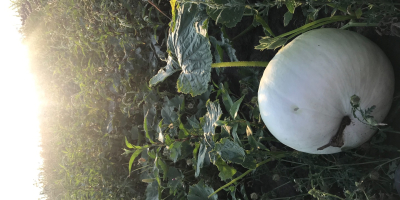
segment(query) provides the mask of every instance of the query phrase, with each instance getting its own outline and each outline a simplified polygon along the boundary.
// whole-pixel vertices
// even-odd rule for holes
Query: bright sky
[[[32,76],[29,71],[26,48],[21,43],[20,36],[17,30],[20,24],[20,20],[15,16],[16,14],[9,8],[10,4],[9,0],[0,0],[0,19],[1,25],[0,38],[2,39],[0,47],[0,104],[0,166],[0,199],[11,200],[38,200],[41,189],[33,185],[38,178],[38,169],[42,163],[39,155],[40,149],[40,140],[38,122],[38,99]]]

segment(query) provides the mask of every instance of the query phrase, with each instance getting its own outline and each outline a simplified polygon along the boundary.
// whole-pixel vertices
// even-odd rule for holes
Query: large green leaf
[[[150,86],[153,86],[163,81],[168,77],[176,72],[180,71],[182,69],[178,66],[180,65],[170,56],[169,56],[167,61],[167,65],[163,68],[161,68],[155,76],[150,79]]]
[[[178,92],[189,93],[193,96],[199,95],[207,91],[209,82],[211,78],[210,74],[211,70],[212,57],[210,48],[210,44],[206,36],[207,31],[203,23],[206,23],[207,15],[194,4],[184,4],[179,7],[177,11],[176,25],[173,31],[169,33],[167,44],[170,53],[167,66],[159,71],[157,75],[150,80],[150,86],[153,86],[163,80],[177,71],[182,70],[177,82]]]
[[[214,20],[218,23],[224,24],[226,27],[231,28],[235,26],[239,21],[241,21],[245,8],[245,0],[207,0],[205,1],[211,5],[207,7],[207,14]]]
[[[190,185],[188,197],[187,195],[188,200],[207,200],[205,199],[212,200],[217,200],[218,198],[217,194],[215,194],[209,198],[207,197],[214,192],[214,190],[206,185],[205,185],[203,181],[200,181],[200,182],[193,186],[191,186]]]

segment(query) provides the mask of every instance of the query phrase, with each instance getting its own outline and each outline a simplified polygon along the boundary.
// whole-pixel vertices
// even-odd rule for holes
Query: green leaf
[[[125,135],[125,143],[128,148],[134,148],[134,146],[130,143],[128,141]]]
[[[216,38],[212,36],[209,37],[210,42],[214,47],[215,48],[214,55],[215,62],[218,63],[223,61],[223,50],[220,45]]]
[[[163,177],[164,181],[166,181],[167,175],[168,169],[169,171],[168,167],[164,162],[164,161],[159,158],[158,157],[156,161],[158,166],[160,166],[163,171]]]
[[[181,139],[186,138],[188,138],[186,137],[190,135],[188,131],[186,129],[182,123],[181,122],[179,126],[180,130],[180,133],[178,138]]]
[[[170,106],[164,105],[161,111],[161,115],[163,119],[163,123],[165,124],[169,124],[173,123],[177,120],[179,116],[178,115],[174,110],[174,107]]]
[[[215,143],[215,145],[214,149],[221,157],[224,161],[228,162],[232,162],[240,164],[244,161],[245,156],[245,152],[243,148],[236,143],[226,138],[222,138],[220,141],[220,142]]]
[[[275,49],[284,45],[285,45],[288,39],[283,37],[276,37],[272,38],[267,36],[265,37],[263,37],[260,41],[260,45],[256,46],[255,49],[263,50],[266,49]]]
[[[198,177],[200,173],[200,169],[203,167],[205,156],[206,156],[207,148],[205,144],[204,139],[200,144],[199,151],[198,149],[197,161],[196,168],[195,177]],[[195,149],[196,151],[196,148]]]
[[[149,134],[147,122],[147,117],[148,113],[147,113],[145,118],[144,119],[144,129],[146,134],[146,138],[148,138],[150,142],[150,143],[154,143],[154,142],[151,138]]]
[[[179,77],[177,83],[178,92],[189,93],[193,96],[199,95],[207,91],[209,83],[211,79],[211,71],[212,57],[210,48],[210,44],[206,36],[207,30],[203,28],[203,23],[208,17],[194,4],[185,4],[179,7],[176,22],[176,29],[168,35],[169,37],[167,42],[168,48],[171,52],[172,57],[177,59],[177,62],[182,70],[182,72]]]
[[[258,14],[254,16],[256,17],[255,18],[256,22],[260,23],[265,31],[269,33],[271,36],[275,37],[275,36],[271,29],[265,20]]]
[[[172,159],[174,163],[178,160],[177,159],[181,154],[181,148],[182,142],[174,142],[173,144],[169,146],[170,154],[171,161]]]
[[[165,136],[165,143],[167,146],[171,145],[174,141],[174,139],[173,141],[167,133]]]
[[[220,171],[219,176],[220,177],[222,181],[226,181],[227,179],[231,179],[236,173],[237,172],[236,169],[230,166],[225,162],[222,159],[218,154],[216,162],[213,164],[216,165],[219,171]]]
[[[217,194],[215,194],[209,198],[207,197],[215,191],[210,187],[209,188],[207,184],[206,186],[202,180],[200,182],[193,186],[191,186],[190,185],[188,197],[187,195],[188,200],[218,200],[218,198]]]
[[[337,8],[334,8],[331,13],[331,17],[335,15],[337,10]]]
[[[219,90],[222,94],[222,98],[224,106],[225,106],[226,110],[230,110],[233,104],[233,102],[228,92],[222,83],[221,83],[219,88],[221,89]]]
[[[248,139],[249,143],[252,148],[252,150],[256,150],[260,149],[264,150],[268,150],[263,144],[255,139],[253,135],[248,135]]]
[[[152,87],[163,81],[168,77],[175,73],[176,72],[180,71],[181,69],[179,66],[179,65],[173,58],[169,56],[167,61],[167,65],[163,68],[161,68],[155,76],[150,79],[149,86]]]
[[[129,176],[131,171],[132,165],[136,157],[144,150],[141,149],[139,149],[135,151],[132,155],[129,161]]]
[[[244,167],[248,169],[256,169],[257,165],[257,163],[255,159],[251,156],[246,156],[244,161],[240,164]]]
[[[253,135],[249,135],[247,136],[248,140],[248,141],[252,149],[252,150],[257,149],[258,149],[257,141],[254,139]]]
[[[293,18],[293,14],[292,13],[288,11],[288,13],[287,11],[284,15],[284,26],[287,26],[292,19]]]
[[[178,8],[175,28],[169,35],[167,42],[167,46],[170,53],[168,60],[167,67],[159,71],[157,75],[151,79],[150,84],[152,86],[162,81],[167,77],[180,70],[182,71],[178,79],[177,84],[178,92],[189,93],[193,96],[199,95],[207,91],[209,82],[211,78],[211,68],[212,58],[209,41],[206,36],[207,31],[203,25],[207,18],[206,14],[194,4],[184,4]]]
[[[200,123],[195,116],[191,116],[190,118],[187,118],[187,120],[192,127],[192,128],[197,129],[201,128],[200,127]]]
[[[295,4],[295,0],[286,0],[286,1],[285,3],[287,8],[289,12],[293,14],[295,10],[296,5]]]
[[[184,177],[180,170],[174,167],[169,167],[167,175],[168,179],[168,187],[173,188],[171,189],[176,189],[178,187],[182,185],[182,181]]]
[[[164,106],[167,106],[175,108],[178,110],[183,111],[184,105],[185,105],[184,100],[185,100],[183,95],[178,95],[176,96],[171,99],[170,99],[167,97],[164,98]]]
[[[229,111],[230,114],[233,119],[235,119],[237,115],[240,105],[243,100],[245,96],[243,96],[233,104]]]
[[[213,136],[215,133],[215,126],[216,126],[215,122],[217,122],[222,114],[222,112],[219,104],[218,101],[212,102],[209,99],[206,104],[207,110],[208,111],[206,115],[204,116],[205,122],[204,127],[203,125],[204,134],[207,136]]]
[[[210,41],[216,50],[214,53],[215,62],[218,63],[223,61],[223,57],[225,51],[231,62],[238,61],[238,60],[235,53],[236,53],[236,50],[233,48],[229,39],[223,37],[223,34],[221,34],[221,41],[218,41],[215,37],[211,36],[209,38]]]
[[[217,120],[214,124],[217,126],[221,126],[226,125],[229,123],[223,120]]]
[[[239,124],[238,125],[237,123],[233,125],[232,132],[231,132],[233,139],[234,137],[234,142],[240,145],[241,146],[243,146],[237,134],[237,131]]]
[[[216,21],[216,23],[220,23],[224,25],[229,28],[231,28],[235,26],[239,21],[241,21],[245,8],[245,0],[210,0],[206,1],[213,5],[214,6],[208,6],[207,9],[207,13],[212,19]]]
[[[147,185],[146,192],[146,200],[159,200],[158,189],[158,183],[154,181],[152,182]]]
[[[156,164],[153,168],[153,174],[155,177],[159,186],[161,185],[161,181],[159,175],[159,170],[156,166]]]
[[[362,15],[362,12],[361,8],[358,8],[355,12],[355,14],[358,20]]]
[[[147,153],[150,158],[155,159],[156,157],[156,155],[153,149],[152,150],[148,150]]]

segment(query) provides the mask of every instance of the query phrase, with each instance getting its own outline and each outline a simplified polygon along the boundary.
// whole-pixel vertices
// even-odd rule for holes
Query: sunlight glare
[[[11,2],[5,1],[0,1],[0,16],[2,20],[2,29],[0,35],[3,40],[0,48],[0,52],[2,56],[1,63],[0,83],[1,95],[0,101],[1,109],[0,122],[1,132],[0,149],[2,161],[0,166],[1,170],[1,188],[3,192],[0,199],[38,199],[41,189],[35,186],[39,173],[38,169],[42,163],[40,155],[40,141],[38,115],[38,107],[39,103],[33,77],[29,70],[29,65],[27,48],[21,44],[21,37],[18,31],[20,22],[15,13],[9,7]]]

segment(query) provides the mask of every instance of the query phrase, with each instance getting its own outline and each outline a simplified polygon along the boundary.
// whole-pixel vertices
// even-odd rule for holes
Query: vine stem
[[[151,0],[147,0],[148,2],[149,3],[154,7],[161,13],[170,20],[173,20],[171,18],[166,15],[163,11],[160,11],[162,10],[158,8]]]
[[[227,187],[236,182],[254,170],[254,169],[250,169],[248,170],[244,173],[231,181],[223,186],[219,188],[214,192],[207,197],[209,198],[218,192]],[[262,165],[272,160],[274,158],[270,158],[257,164],[255,169]]]
[[[349,19],[353,19],[356,17],[350,16],[331,16],[333,17],[329,17],[323,18],[307,24],[299,28],[292,31],[290,31],[278,36],[279,37],[283,37],[291,35],[290,37],[293,37],[293,34],[296,35],[309,30],[326,24],[335,22],[349,20]]]
[[[269,62],[257,61],[240,61],[236,62],[228,62],[212,63],[211,66],[212,68],[227,67],[265,67],[267,66]]]
[[[346,29],[352,27],[363,27],[370,26],[374,27],[380,25],[377,23],[362,23],[350,22],[348,23],[339,29]]]

